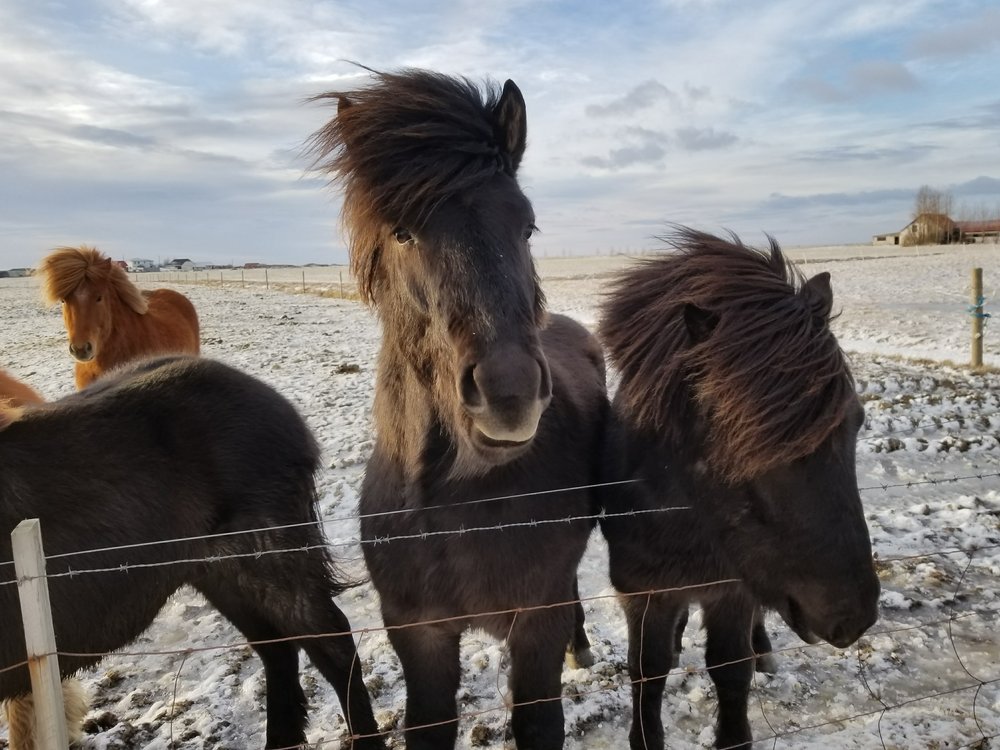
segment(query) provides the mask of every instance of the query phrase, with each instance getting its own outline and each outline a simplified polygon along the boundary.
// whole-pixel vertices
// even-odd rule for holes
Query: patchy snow
[[[751,699],[751,721],[758,740],[778,734],[781,748],[971,748],[985,736],[1000,735],[1000,641],[997,625],[1000,537],[1000,374],[975,374],[957,364],[968,360],[970,268],[984,267],[988,312],[1000,274],[1000,247],[978,246],[879,253],[871,248],[792,250],[806,272],[831,271],[839,315],[834,328],[849,353],[868,418],[858,443],[858,474],[884,589],[881,620],[854,647],[806,646],[775,618],[767,621],[781,670],[773,676],[759,675]],[[204,353],[241,368],[270,383],[298,405],[324,449],[324,467],[318,479],[327,535],[348,573],[364,578],[355,512],[364,463],[372,447],[369,415],[379,330],[372,314],[354,301],[289,291],[298,277],[293,273],[285,292],[237,283],[177,286],[192,298],[201,315]],[[263,747],[263,678],[259,662],[247,647],[235,647],[173,655],[114,655],[82,677],[94,700],[84,748],[168,748],[248,748]],[[623,748],[629,719],[625,624],[607,579],[604,541],[595,533],[581,567],[581,589],[597,662],[591,669],[567,670],[563,674],[568,748]],[[72,369],[58,310],[43,308],[32,280],[0,279],[0,365],[53,399],[72,391]],[[459,747],[504,748],[507,722],[502,645],[473,632],[463,639],[462,720]],[[715,692],[703,669],[700,616],[693,611],[679,670],[670,676],[663,710],[670,748],[711,747]],[[377,597],[367,583],[346,593],[340,601],[355,628],[369,628],[359,641],[367,682],[382,726],[401,723],[405,692],[400,666],[381,628]],[[128,652],[222,647],[242,638],[198,596],[184,590],[172,598],[150,630]],[[539,263],[550,307],[593,325],[608,278],[629,259],[614,257],[594,259],[544,259]],[[309,739],[320,747],[337,747],[345,729],[335,694],[303,658],[303,682],[311,702]],[[337,295],[341,269],[306,269],[308,288]],[[986,329],[986,363],[1000,367],[1000,344],[990,324]]]

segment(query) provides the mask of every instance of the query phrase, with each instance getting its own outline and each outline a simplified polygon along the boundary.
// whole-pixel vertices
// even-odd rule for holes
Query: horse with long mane
[[[263,662],[266,686],[266,748],[298,747],[306,742],[307,702],[298,678],[300,648],[336,690],[355,748],[382,748],[348,620],[333,600],[349,585],[336,572],[318,523],[314,477],[319,461],[319,447],[295,408],[266,384],[220,363],[195,357],[173,357],[146,361],[107,376],[79,393],[28,409],[0,410],[0,562],[0,621],[0,699],[17,699],[30,693],[29,670],[25,663],[26,651],[15,586],[10,533],[23,518],[40,518],[47,558],[47,576],[62,677],[69,676],[132,642],[148,627],[169,597],[184,584],[192,586],[244,635]]]
[[[38,268],[44,298],[50,305],[60,301],[71,354],[75,360],[75,380],[78,388],[83,388],[109,369],[146,356],[166,354],[198,354],[200,350],[199,325],[196,311],[188,298],[171,289],[142,290],[132,283],[123,269],[93,247],[57,247],[42,260]]]
[[[576,600],[576,570],[594,524],[597,461],[608,408],[602,350],[594,337],[570,318],[547,313],[528,244],[536,219],[516,177],[526,143],[526,104],[512,80],[500,88],[423,71],[376,75],[370,86],[318,96],[338,102],[337,115],[313,137],[317,166],[338,178],[344,189],[343,221],[350,237],[350,259],[363,297],[377,312],[385,333],[378,361],[374,415],[377,441],[366,471],[360,502],[364,553],[390,639],[402,663],[407,688],[406,741],[409,750],[449,749],[456,742],[461,633],[472,626],[509,642],[513,734],[518,747],[548,750],[562,747],[561,663],[573,630],[574,606],[553,606]]]
[[[671,667],[677,626],[692,600],[701,602],[707,637],[706,662],[718,696],[716,747],[749,748],[752,740],[746,709],[754,661],[752,634],[755,613],[761,605],[775,609],[798,635],[810,643],[821,638],[840,648],[853,643],[877,618],[879,588],[856,480],[854,441],[864,419],[848,364],[829,326],[833,295],[828,272],[805,279],[787,260],[773,239],[767,252],[686,228],[668,238],[676,252],[645,261],[621,274],[603,305],[600,335],[622,379],[614,401],[606,465],[608,480],[638,480],[607,489],[602,530],[608,542],[611,582],[621,594],[629,631],[629,663],[633,702],[630,742],[633,750],[663,749],[664,733],[660,712],[665,679]]]

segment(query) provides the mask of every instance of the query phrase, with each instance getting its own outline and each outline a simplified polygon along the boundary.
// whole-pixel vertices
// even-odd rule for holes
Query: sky
[[[993,0],[773,0],[658,0],[647,2],[532,0],[442,0],[420,3],[407,0],[0,0],[0,268],[32,266],[54,245],[93,244],[117,259],[186,257],[204,263],[343,263],[347,258],[337,189],[310,171],[303,144],[333,114],[330,107],[305,101],[320,92],[353,88],[370,80],[352,61],[383,71],[422,68],[478,79],[515,80],[527,101],[528,148],[518,177],[537,214],[536,256],[626,252],[655,246],[670,221],[711,231],[734,230],[754,244],[770,232],[784,247],[870,242],[872,235],[898,230],[908,222],[919,186],[951,191],[957,209],[1000,211],[1000,6]]]

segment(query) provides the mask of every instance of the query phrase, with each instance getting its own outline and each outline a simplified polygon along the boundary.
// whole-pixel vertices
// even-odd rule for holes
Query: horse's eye
[[[96,298],[96,302],[100,303],[101,302],[102,302],[103,297],[100,295],[99,294]]]
[[[538,229],[534,224],[528,226],[525,230],[523,234],[523,240],[528,241]]]
[[[401,245],[405,245],[414,242],[414,238],[409,231],[401,227],[398,227],[393,230],[393,235],[396,241]]]

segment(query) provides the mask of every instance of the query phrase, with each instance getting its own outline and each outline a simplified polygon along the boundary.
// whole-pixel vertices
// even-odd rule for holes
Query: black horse
[[[679,624],[691,600],[701,602],[707,635],[706,662],[718,695],[717,747],[750,747],[747,702],[756,648],[769,651],[769,644],[752,644],[753,621],[761,605],[776,609],[796,633],[811,643],[820,637],[841,648],[855,641],[877,618],[879,587],[856,482],[854,448],[863,414],[846,361],[828,325],[833,298],[828,273],[805,280],[788,263],[774,241],[768,253],[685,228],[670,238],[676,252],[641,263],[621,276],[602,309],[601,336],[622,378],[613,406],[607,461],[609,480],[638,479],[608,490],[602,530],[609,544],[611,582],[621,594],[629,628],[629,668],[633,686],[632,749],[659,749],[665,746],[660,707]]]
[[[528,245],[536,219],[515,178],[526,140],[525,104],[517,87],[508,80],[502,90],[428,72],[409,71],[398,74],[377,74],[373,84],[354,91],[321,95],[338,102],[337,116],[313,137],[318,164],[341,181],[345,192],[343,220],[350,235],[351,262],[363,297],[376,308],[385,332],[378,363],[374,415],[377,443],[367,469],[360,502],[365,556],[407,684],[406,739],[409,750],[452,748],[456,738],[460,634],[471,626],[508,640],[511,655],[512,727],[518,747],[546,750],[563,746],[564,733],[560,678],[563,652],[573,630],[574,608],[547,606],[576,599],[575,574],[592,528],[597,498],[592,490],[608,408],[603,357],[597,340],[571,319],[547,313]]]
[[[308,705],[298,679],[300,647],[337,691],[356,748],[384,748],[375,722],[348,620],[332,599],[346,587],[336,575],[318,523],[314,478],[320,451],[303,420],[286,400],[262,382],[217,362],[187,356],[151,360],[102,379],[76,395],[28,409],[0,411],[0,561],[12,560],[10,533],[23,518],[40,518],[56,638],[61,653],[60,668],[64,676],[98,663],[103,655],[126,646],[149,626],[169,596],[186,583],[196,588],[253,643],[265,667],[267,706],[266,748],[285,748],[304,744]],[[0,667],[25,660],[25,645],[15,585],[13,565],[0,565]],[[16,698],[30,692],[29,671],[24,667],[0,672],[0,699]],[[70,570],[113,569],[137,565],[121,572],[99,572],[60,576]],[[118,549],[71,554],[83,550],[113,547]]]

